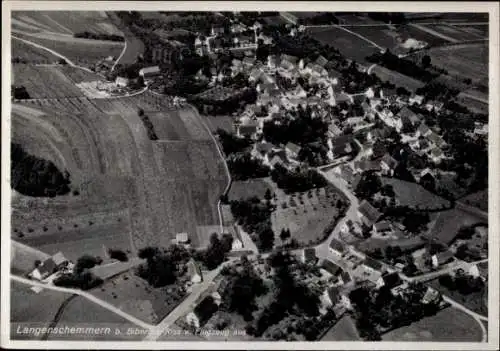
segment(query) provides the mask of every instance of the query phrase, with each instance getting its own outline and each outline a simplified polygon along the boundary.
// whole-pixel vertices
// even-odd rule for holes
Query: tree
[[[267,187],[264,197],[267,201],[270,201],[273,197],[270,189],[268,188]]]
[[[431,63],[431,59],[429,55],[424,55],[422,58],[422,64],[424,68],[428,68],[429,67]]]
[[[281,231],[280,235],[280,239],[283,241],[285,241],[292,236],[291,235],[291,234],[289,229],[287,229],[283,228]]]
[[[98,257],[96,257],[89,255],[83,255],[78,259],[76,264],[74,268],[74,271],[78,274],[82,272],[86,269],[88,269],[93,268],[93,267],[102,263],[102,259]]]
[[[127,255],[124,251],[117,249],[110,249],[112,248],[108,249],[108,253],[111,259],[116,259],[123,262],[128,261],[128,259]]]

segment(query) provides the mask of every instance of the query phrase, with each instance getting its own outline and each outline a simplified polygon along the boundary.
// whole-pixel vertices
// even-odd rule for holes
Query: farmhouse
[[[424,123],[423,123],[418,127],[416,135],[418,137],[423,136],[421,137],[426,137],[433,133],[432,132],[428,126]]]
[[[387,153],[382,157],[382,158],[380,162],[381,169],[384,174],[392,176],[398,164],[398,162],[392,157]]]
[[[257,135],[258,125],[259,124],[254,122],[250,122],[247,124],[243,125],[238,125],[237,128],[237,136],[241,138],[246,137],[253,139],[256,139]]]
[[[354,169],[356,173],[361,173],[367,171],[380,171],[381,169],[380,162],[376,161],[377,160],[371,161],[366,159],[362,159],[354,162]]]
[[[129,85],[130,81],[128,78],[124,77],[122,77],[118,76],[115,81],[115,84],[119,87],[125,87]]]
[[[160,75],[161,73],[159,66],[150,66],[152,67],[147,67],[140,70],[139,73],[140,76],[143,77],[145,82],[150,80]]]
[[[329,250],[334,254],[338,256],[342,256],[347,251],[346,248],[343,243],[338,240],[334,238],[333,238],[329,245]]]
[[[373,226],[373,230],[375,234],[384,234],[392,231],[392,227],[389,221],[381,221],[379,222],[374,224]]]
[[[200,283],[203,279],[202,275],[201,270],[198,265],[194,259],[190,259],[187,263],[187,272],[191,282],[194,283]]]
[[[64,256],[61,252],[59,252],[44,261],[29,274],[30,277],[37,280],[43,280],[53,274],[67,266],[69,262]]]
[[[359,206],[357,212],[359,218],[366,226],[370,227],[383,215],[367,201],[363,200]]]
[[[427,287],[427,289],[422,298],[421,301],[423,304],[436,303],[440,301],[441,299],[441,294],[436,290],[430,287]]]
[[[301,150],[301,147],[293,143],[290,142],[286,144],[285,149],[288,157],[292,159],[296,159],[298,156]]]
[[[193,311],[187,314],[186,319],[187,323],[195,327],[195,328],[199,328],[203,326],[214,314],[218,310],[218,306],[215,302],[213,297],[209,295],[204,298],[194,309]]]
[[[409,99],[409,104],[411,105],[415,104],[420,105],[423,103],[424,97],[420,95],[412,95]]]
[[[367,270],[374,273],[378,272],[382,272],[383,266],[380,262],[369,257],[365,257],[367,258],[363,261],[363,267]]]
[[[431,257],[432,267],[436,268],[449,262],[453,259],[454,255],[451,251],[448,250],[446,251],[435,254]]]
[[[331,261],[326,259],[322,262],[321,267],[329,273],[334,276],[336,276],[342,271],[341,267],[340,267]]]
[[[316,263],[317,259],[316,252],[315,248],[305,248],[302,252],[301,258],[303,263]]]

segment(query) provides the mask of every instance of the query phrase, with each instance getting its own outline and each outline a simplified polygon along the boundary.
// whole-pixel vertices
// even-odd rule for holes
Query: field
[[[59,58],[47,51],[40,49],[16,39],[12,37],[11,44],[11,58],[18,58],[22,60],[30,63],[41,64],[46,64],[56,62]]]
[[[144,280],[136,276],[132,273],[125,273],[113,278],[91,292],[92,294],[105,301],[114,305],[121,310],[132,315],[145,322],[151,324],[157,324],[174,308],[182,301],[183,296],[173,292],[174,286],[159,288],[153,288]]]
[[[74,63],[87,66],[91,66],[101,60],[110,56],[117,58],[120,54],[124,46],[124,42],[119,42],[74,38],[70,35],[39,33],[27,34],[25,33],[13,32],[14,36],[43,46],[49,49],[53,50],[66,57]]]
[[[430,24],[424,26],[444,36],[454,40],[457,42],[481,39],[486,37],[482,34],[475,31],[467,30],[467,27],[457,26],[442,24]]]
[[[387,240],[375,238],[370,238],[365,240],[355,245],[359,250],[363,252],[370,251],[379,248],[382,250],[389,246],[398,246],[404,251],[412,251],[416,249],[425,245],[425,241],[419,237],[411,237],[409,238],[402,238],[391,240]]]
[[[457,290],[452,291],[448,289],[440,284],[438,279],[429,282],[429,285],[433,288],[439,291],[444,295],[445,295],[468,308],[473,311],[484,316],[488,316],[488,287],[486,283],[484,290],[479,292],[475,292],[467,295],[461,295]]]
[[[362,338],[360,337],[356,327],[355,322],[349,315],[345,315],[322,337],[320,341],[362,341]]]
[[[397,329],[383,335],[382,338],[383,341],[414,341],[453,342],[476,342],[481,341],[482,337],[481,328],[476,321],[465,313],[452,307],[448,307],[434,316],[424,318],[408,326]]]
[[[394,84],[398,87],[403,87],[410,91],[415,91],[426,84],[411,77],[407,76],[395,71],[393,71],[379,65],[376,65],[371,72],[375,74],[383,81],[388,81]]]
[[[231,116],[209,116],[203,115],[202,117],[204,118],[212,133],[213,133],[219,128],[224,130],[230,133],[234,132],[233,122],[235,119]]]
[[[272,193],[274,187],[272,185],[270,179],[266,178],[258,178],[256,179],[251,179],[244,181],[233,181],[228,195],[229,200],[237,200],[244,199],[255,196],[260,197],[258,198],[263,199],[267,189],[270,189]]]
[[[25,87],[31,98],[56,98],[83,97],[84,93],[75,84],[84,81],[93,81],[103,79],[96,75],[82,70],[64,66],[36,66],[24,64],[16,64],[12,66],[12,80],[14,85],[21,85]]]
[[[323,230],[338,216],[337,201],[340,197],[335,192],[332,188],[327,187],[316,190],[311,190],[310,195],[307,193],[296,193],[290,196],[284,194],[278,188],[277,192],[277,207],[271,216],[272,228],[276,235],[276,242],[280,242],[279,235],[282,229],[289,229],[291,233],[291,237],[296,239],[300,243],[307,243],[318,240],[323,239]],[[287,208],[282,208],[285,201]],[[303,204],[300,203],[302,198]]]
[[[383,177],[381,179],[383,186],[388,184],[392,186],[396,196],[396,200],[400,205],[414,208],[429,209],[438,209],[449,206],[449,201],[444,199],[443,198],[428,191],[418,184],[405,181],[394,178],[389,178]]]
[[[339,28],[333,27],[331,28],[312,28],[307,30],[307,34],[309,35],[323,44],[331,45],[336,48],[345,56],[349,59],[355,60],[357,62],[363,64],[368,64],[365,58],[375,52],[379,52],[381,50],[372,44],[358,37]]]
[[[79,296],[74,298],[64,307],[55,327],[96,328],[110,328],[110,332],[104,332],[73,334],[50,334],[47,340],[96,341],[102,340],[103,341],[121,340],[126,341],[139,341],[143,339],[145,335],[135,335],[133,334],[127,335],[127,329],[142,328],[128,321],[122,317],[94,303],[83,297]],[[117,329],[121,333],[116,333]]]
[[[33,292],[28,285],[12,282],[10,286],[10,294],[11,292],[10,302],[11,339],[19,340],[40,340],[42,335],[27,334],[29,335],[20,334],[16,332],[18,327],[48,327],[56,315],[57,311],[64,301],[73,296],[71,294],[54,291],[46,289],[38,293]]]
[[[476,207],[483,211],[488,211],[488,192],[487,190],[484,190],[473,193],[464,197],[464,198],[460,199],[460,201],[465,203],[466,204],[471,206]]]
[[[122,33],[114,26],[110,23],[106,14],[101,11],[14,11],[12,14],[12,29],[17,30],[40,32],[47,31],[56,33],[71,34],[87,31],[95,33],[121,35]]]
[[[431,49],[428,53],[431,58],[431,64],[443,68],[447,70],[450,75],[456,75],[462,78],[469,78],[474,82],[483,82],[488,80],[488,47],[487,42],[485,43],[466,44],[447,47],[435,48]]]
[[[34,264],[36,260],[40,260],[42,262],[51,256],[49,254],[31,248],[19,243],[15,241],[11,241],[11,273],[13,274],[22,276],[30,272],[34,269]]]
[[[84,252],[105,257],[106,248],[119,248],[134,255],[135,249],[149,245],[169,245],[176,233],[187,231],[196,245],[199,233],[198,226],[218,225],[217,202],[227,183],[222,161],[210,136],[193,109],[170,110],[155,96],[147,93],[139,96],[112,100],[62,99],[30,103],[35,109],[18,104],[14,105],[12,137],[33,155],[51,160],[62,170],[70,172],[71,188],[78,191],[79,195],[72,194],[50,199],[29,198],[20,194],[13,199],[12,225],[15,230],[12,235],[22,242],[50,253],[61,250],[69,259],[75,259]],[[184,126],[186,140],[151,142],[137,114],[139,106],[148,111],[163,111],[163,119]]]
[[[453,209],[437,213],[435,223],[430,232],[429,237],[443,243],[448,244],[453,241],[458,232],[461,227],[469,226],[480,223],[484,223],[484,220],[460,209]]]

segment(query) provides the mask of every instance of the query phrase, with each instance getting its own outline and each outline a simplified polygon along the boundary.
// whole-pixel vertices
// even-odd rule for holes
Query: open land
[[[101,341],[121,340],[128,341],[140,341],[145,336],[126,332],[130,329],[141,328],[114,313],[96,304],[81,296],[77,296],[70,301],[63,309],[54,327],[97,328],[110,328],[109,332],[105,331],[77,334],[77,337],[73,334],[49,334],[47,340],[64,340]],[[115,332],[119,329],[119,333]]]
[[[471,310],[475,312],[484,316],[488,316],[488,286],[487,283],[482,291],[475,292],[465,295],[460,294],[457,290],[450,290],[445,287],[439,283],[438,279],[429,282],[429,285],[435,289]]]
[[[260,197],[258,198],[263,199],[267,189],[273,191],[272,182],[267,178],[256,178],[243,181],[233,181],[228,195],[230,201],[233,200],[237,200],[246,199],[255,196]]]
[[[484,190],[468,195],[461,199],[459,200],[467,204],[476,207],[483,211],[488,211],[488,192],[487,190]]]
[[[40,64],[48,64],[56,62],[59,58],[47,51],[32,46],[19,40],[13,39],[11,42],[11,52],[12,58],[19,58],[19,59],[29,63]]]
[[[345,315],[331,328],[328,331],[322,338],[321,341],[361,341],[362,339],[359,334],[356,327],[355,322],[351,316]]]
[[[441,197],[430,192],[418,184],[394,178],[390,178],[382,177],[381,180],[383,185],[391,185],[395,193],[396,201],[402,206],[408,206],[413,208],[428,209],[439,209],[450,205],[449,201]]]
[[[468,342],[481,341],[482,336],[481,329],[478,322],[464,312],[454,308],[449,307],[437,313],[435,316],[424,318],[408,326],[396,329],[381,336],[383,341],[429,341]]]
[[[404,75],[400,73],[386,68],[379,65],[374,66],[371,71],[371,72],[375,74],[383,81],[388,81],[393,84],[394,84],[398,87],[403,87],[410,91],[414,91],[421,87],[425,86],[425,83],[411,77]]]
[[[455,208],[447,211],[439,212],[436,219],[433,227],[428,235],[428,237],[446,244],[450,243],[456,236],[460,228],[486,222],[481,218],[475,216],[468,212]]]
[[[40,340],[43,335],[27,334],[17,334],[18,327],[37,327],[42,328],[50,325],[64,301],[71,297],[72,294],[65,293],[46,289],[38,293],[31,290],[29,286],[15,282],[11,282],[10,289],[11,294],[10,303],[11,338],[19,340]]]

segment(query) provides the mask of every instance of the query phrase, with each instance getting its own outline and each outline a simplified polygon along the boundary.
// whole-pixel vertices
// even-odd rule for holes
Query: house
[[[392,176],[396,167],[397,167],[398,163],[390,154],[387,153],[381,158],[380,163],[381,169],[384,174]]]
[[[252,28],[255,30],[260,30],[264,27],[263,26],[260,22],[256,21],[253,25]]]
[[[253,139],[257,139],[258,123],[254,122],[249,122],[246,124],[241,124],[237,126],[237,136],[241,138],[246,137]]]
[[[326,259],[322,261],[321,268],[322,268],[332,275],[335,276],[336,276],[342,271],[341,267],[340,267],[331,261]]]
[[[191,258],[187,263],[186,265],[187,269],[187,273],[192,283],[199,283],[203,280],[202,273],[200,268],[194,259]]]
[[[272,69],[277,67],[279,64],[280,59],[279,56],[275,55],[269,55],[267,59],[267,66]]]
[[[352,283],[352,279],[350,275],[347,271],[343,270],[342,271],[340,275],[340,279],[342,284],[345,285],[350,283],[351,281]]]
[[[420,105],[423,103],[424,97],[420,95],[411,95],[409,99],[409,104],[411,105],[415,104]]]
[[[476,264],[472,264],[468,267],[467,274],[476,278],[481,276],[480,272]]]
[[[426,103],[425,107],[429,112],[432,111],[438,112],[443,108],[444,104],[441,102],[439,102],[431,100]]]
[[[328,60],[323,56],[321,55],[316,59],[315,64],[316,64],[322,67],[324,67],[328,62]]]
[[[301,256],[303,264],[304,263],[310,263],[315,264],[317,260],[316,252],[315,248],[305,248],[302,252],[302,256]]]
[[[264,142],[258,142],[256,143],[255,143],[251,152],[251,154],[254,158],[263,159],[265,163],[269,162],[269,155],[273,149],[274,145],[270,143]]]
[[[67,266],[69,262],[60,251],[53,256],[48,258],[35,268],[29,275],[32,278],[38,280],[43,280],[51,275],[55,273],[59,270]]]
[[[290,142],[286,144],[285,149],[288,157],[292,159],[296,159],[301,150],[301,147],[293,143]]]
[[[397,272],[392,272],[394,273],[387,273],[381,276],[378,280],[376,284],[377,284],[377,288],[385,287],[389,289],[392,289],[402,284],[402,280]]]
[[[350,164],[343,164],[341,165],[335,169],[335,173],[337,173],[345,182],[350,183],[353,179],[354,175],[354,171],[351,167]]]
[[[264,73],[260,68],[253,68],[250,73],[248,78],[250,82],[256,82],[261,78]],[[245,60],[244,58],[243,63]]]
[[[159,66],[150,66],[152,67],[147,67],[143,68],[139,71],[139,75],[144,78],[144,81],[150,81],[151,79],[156,77],[160,75],[161,73]]]
[[[189,239],[188,234],[189,233],[183,232],[176,234],[176,243],[179,244],[187,244],[189,243]]]
[[[475,127],[473,132],[475,135],[482,136],[487,136],[488,134],[488,125],[487,123],[483,123],[475,122]]]
[[[274,169],[277,164],[279,164],[284,167],[287,168],[289,167],[290,163],[287,158],[285,152],[276,152],[278,153],[273,153],[271,158],[269,162],[269,167],[272,169]]]
[[[203,326],[214,314],[218,310],[218,306],[215,302],[213,297],[209,295],[204,298],[193,310],[193,311],[187,314],[186,319],[187,323],[195,328],[199,328]]]
[[[354,169],[356,173],[362,173],[366,171],[376,171],[376,172],[381,170],[380,162],[376,160],[372,161],[365,159],[360,159],[362,160],[355,161],[354,164]]]
[[[367,141],[372,142],[376,141],[377,140],[383,140],[389,138],[391,134],[391,130],[389,128],[385,127],[383,128],[377,128],[369,131],[366,136]]]
[[[305,98],[307,97],[307,93],[300,84],[296,84],[298,85],[291,91],[286,94],[289,95],[289,96],[297,98]]]
[[[242,58],[242,64],[248,68],[253,66],[256,60],[256,58],[254,57],[247,57],[249,56]]]
[[[416,134],[417,137],[423,136],[421,137],[426,137],[432,134],[432,130],[424,123],[422,123],[418,128]]]
[[[338,127],[334,121],[333,121],[329,123],[328,128],[328,134],[330,138],[334,138],[341,135],[342,134],[342,130]]]
[[[212,27],[211,30],[211,36],[223,35],[224,33],[225,32],[223,27]]]
[[[383,268],[383,266],[380,262],[369,257],[366,257],[362,264],[363,268],[373,273],[382,272]]]
[[[441,298],[441,294],[436,290],[430,287],[427,287],[427,289],[422,298],[421,301],[423,304],[438,303],[440,302]]]
[[[375,223],[373,226],[373,230],[375,234],[382,234],[393,231],[392,230],[392,227],[389,221],[384,221],[386,220]]]
[[[430,159],[436,164],[439,164],[442,160],[446,158],[442,150],[441,149],[436,147],[432,149],[429,155]]]
[[[353,145],[353,136],[351,135],[342,135],[335,138],[331,141],[332,145],[332,149],[331,150],[333,154],[334,158],[336,158],[350,155],[355,151]]]
[[[283,62],[288,67],[291,67],[287,69],[289,69],[295,67],[297,64],[298,58],[294,56],[284,54],[282,55],[281,56],[281,64],[283,67]]]
[[[448,250],[446,251],[435,254],[431,257],[432,266],[435,268],[439,268],[438,267],[447,263],[453,260],[454,256],[452,252]]]
[[[247,30],[247,27],[244,25],[240,23],[236,23],[231,25],[230,29],[232,33],[237,33],[235,34],[241,33]]]
[[[383,215],[367,201],[363,200],[360,204],[357,211],[358,216],[363,223],[369,227],[372,227],[373,223],[374,223]]]
[[[232,251],[242,250],[244,246],[241,240],[237,237],[233,236],[232,248]]]
[[[347,251],[347,250],[343,243],[340,241],[334,238],[333,238],[330,243],[329,246],[329,250],[335,255],[339,256],[343,256]]]
[[[345,308],[349,309],[352,308],[351,302],[349,298],[345,292],[340,288],[336,286],[333,286],[326,288],[321,298],[321,300],[325,302],[325,304],[331,307],[340,304]]]
[[[437,134],[433,132],[431,132],[431,133],[427,135],[427,139],[432,146],[435,146],[440,148],[444,146],[446,143],[442,137],[441,137]]]
[[[118,76],[115,81],[115,84],[119,87],[127,87],[129,85],[130,81],[128,78],[124,77],[122,77]]]

